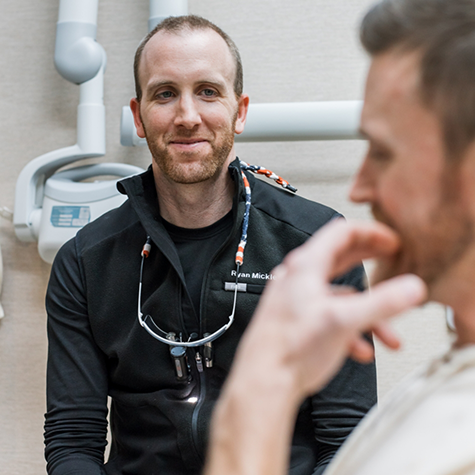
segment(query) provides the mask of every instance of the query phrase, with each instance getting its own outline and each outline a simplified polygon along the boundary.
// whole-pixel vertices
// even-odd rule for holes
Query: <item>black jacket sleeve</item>
[[[48,336],[49,342],[47,372],[47,412],[45,416],[45,452],[48,473],[52,475],[99,475],[104,473],[103,468],[107,429],[107,370],[105,357],[95,343],[91,333],[85,295],[84,281],[81,274],[74,239],[63,246],[54,262],[46,297],[46,305],[48,316]]]
[[[317,463],[315,468],[314,475],[321,475],[337,451],[355,427],[377,401],[376,369],[375,362],[364,364],[349,359],[331,382],[322,390],[311,398],[312,408],[312,417],[315,437],[317,442]],[[362,266],[358,266],[343,277],[337,280],[335,284],[350,286],[362,291],[365,287],[365,274]]]

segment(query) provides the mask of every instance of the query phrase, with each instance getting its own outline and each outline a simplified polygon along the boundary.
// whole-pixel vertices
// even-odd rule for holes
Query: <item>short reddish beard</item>
[[[166,147],[161,147],[148,138],[148,135],[144,125],[143,126],[148,145],[155,163],[163,174],[169,178],[172,182],[183,184],[191,184],[200,183],[211,179],[219,174],[227,160],[234,144],[234,132],[238,111],[236,110],[233,118],[230,127],[223,131],[224,135],[223,140],[218,144],[210,142],[212,151],[205,160],[202,160],[198,163],[189,164],[185,163],[177,163],[173,158]],[[192,131],[182,131],[178,137],[175,134],[173,137],[165,136],[166,141],[172,138],[192,138],[196,133]],[[189,152],[190,158],[194,152]]]

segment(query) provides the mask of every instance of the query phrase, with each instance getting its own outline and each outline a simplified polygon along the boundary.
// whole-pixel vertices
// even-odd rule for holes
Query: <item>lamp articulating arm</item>
[[[23,241],[31,242],[38,240],[38,233],[44,185],[45,181],[58,169],[75,161],[105,155],[105,109],[103,101],[103,77],[106,64],[106,54],[101,45],[96,42],[98,0],[60,0],[54,61],[57,70],[66,79],[80,86],[80,98],[77,115],[77,141],[75,145],[50,152],[34,159],[24,167],[18,178],[16,186],[14,216],[13,220],[17,237]]]

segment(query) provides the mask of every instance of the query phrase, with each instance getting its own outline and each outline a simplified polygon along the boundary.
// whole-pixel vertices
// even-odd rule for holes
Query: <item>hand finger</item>
[[[401,344],[400,338],[395,333],[388,323],[383,321],[381,322],[373,328],[373,332],[374,336],[378,338],[385,346],[391,349],[396,350],[400,348]]]
[[[379,223],[348,223],[342,220],[335,220],[326,225],[303,245],[288,255],[283,264],[301,272],[304,268],[311,269],[322,269],[321,277],[326,283],[366,258],[387,256],[395,253],[400,245],[399,239],[395,233],[387,227]]]
[[[374,349],[373,345],[364,338],[365,337],[360,336],[353,341],[350,346],[349,351],[349,356],[353,359],[361,363],[365,364],[371,362],[374,358]]]
[[[355,265],[366,259],[374,258],[379,259],[391,259],[400,249],[400,240],[397,234],[387,226],[376,222],[371,223],[348,223],[349,230],[346,242],[339,253],[335,253],[335,257],[333,263],[333,273],[328,276],[332,279],[342,274]]]
[[[370,292],[367,291],[356,295],[351,295],[344,297],[336,297],[334,304],[340,307],[338,314],[344,325],[353,325],[356,330],[363,331],[370,329],[386,319],[423,302],[427,296],[427,290],[425,285],[421,279],[414,275],[410,274],[406,274],[383,282],[374,286]]]

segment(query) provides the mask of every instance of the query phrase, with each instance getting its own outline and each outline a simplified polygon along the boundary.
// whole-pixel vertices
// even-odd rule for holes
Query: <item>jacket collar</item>
[[[151,214],[154,221],[160,220],[160,212],[153,174],[152,165],[143,173],[126,178],[117,183],[117,188],[120,193],[128,196],[134,209],[136,210],[141,207],[145,207],[149,215]],[[245,191],[242,178],[239,158],[237,158],[229,165],[228,170],[236,186],[236,191],[234,199],[234,205],[241,201],[245,200]],[[254,183],[254,177],[246,173],[252,188]],[[140,217],[142,213],[138,213]]]
[[[122,180],[117,183],[117,188],[119,192],[128,196],[131,205],[138,217],[147,234],[171,262],[183,278],[180,261],[174,244],[162,223],[152,168],[151,164],[148,169],[142,173]],[[240,163],[238,157],[229,165],[228,170],[236,186],[236,193],[233,200],[233,214],[234,222],[231,236],[239,234],[244,212],[245,202],[245,191],[241,173]],[[246,174],[250,182],[252,189],[254,181],[254,177]]]

